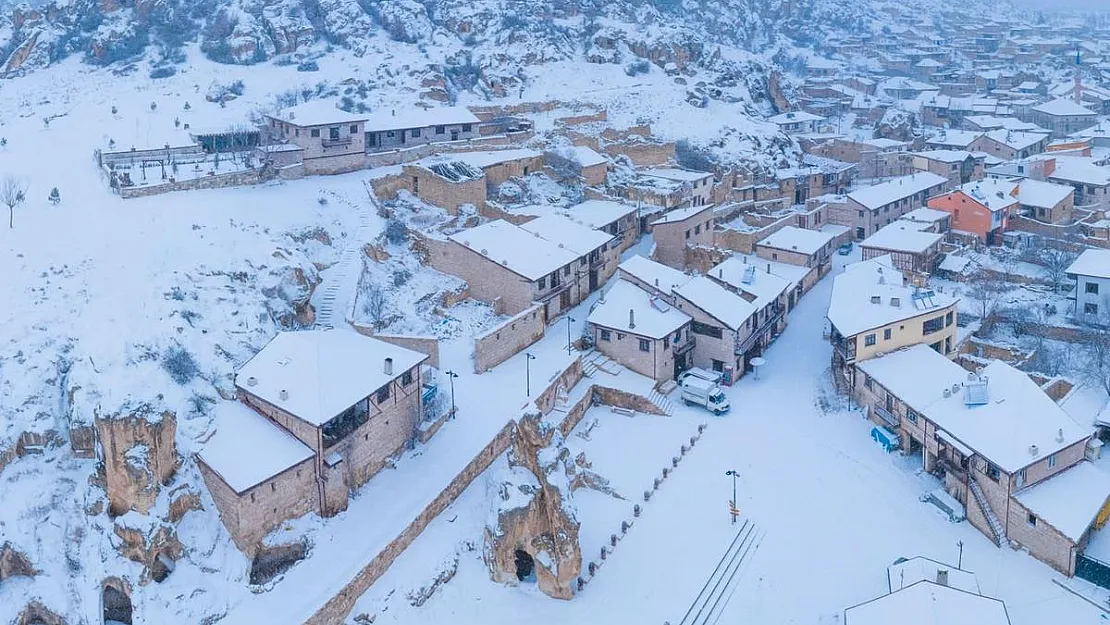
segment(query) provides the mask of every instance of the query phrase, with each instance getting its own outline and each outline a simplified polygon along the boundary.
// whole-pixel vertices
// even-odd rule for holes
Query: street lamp
[[[568,347],[568,354],[572,352],[572,325],[576,320],[568,314],[567,316],[568,326],[567,324]]]
[[[726,476],[732,476],[732,489],[733,491],[731,503],[732,507],[731,511],[732,513],[732,523],[735,524],[737,520],[736,508],[737,504],[736,481],[739,472],[735,470],[726,470]]]
[[[530,396],[530,361],[536,358],[535,356],[528,352],[525,352],[526,360],[526,393],[529,398]]]
[[[962,558],[964,543],[960,539],[957,543],[959,550],[959,557],[957,569],[962,571]]]
[[[446,370],[444,373],[449,377],[451,398],[451,418],[453,419],[456,412],[453,383],[455,378],[459,377],[457,373],[456,373],[451,370]]]

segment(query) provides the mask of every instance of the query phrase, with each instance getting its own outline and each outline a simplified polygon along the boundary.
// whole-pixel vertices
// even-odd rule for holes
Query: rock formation
[[[110,513],[115,516],[133,510],[146,514],[154,505],[161,486],[166,485],[174,474],[177,464],[175,445],[176,420],[174,414],[168,411],[158,414],[146,405],[117,416],[95,416],[95,424],[102,453]]]
[[[34,577],[38,573],[26,556],[15,548],[10,542],[4,542],[0,547],[0,581],[16,576]]]
[[[564,444],[563,437],[555,425],[543,422],[539,414],[524,416],[514,430],[506,471],[492,479],[489,486],[493,508],[486,527],[484,557],[494,581],[513,584],[533,579],[541,591],[554,598],[569,599],[573,597],[573,585],[581,572],[582,560],[578,537],[579,528],[572,492],[575,464]]]

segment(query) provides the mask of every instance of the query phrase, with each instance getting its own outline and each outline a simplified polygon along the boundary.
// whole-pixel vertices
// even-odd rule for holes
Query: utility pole
[[[730,513],[732,521],[732,525],[736,523],[739,512],[737,505],[736,480],[738,475],[737,470],[726,470],[726,476],[732,476],[732,498],[730,502]]]
[[[567,317],[568,354],[572,352],[572,325],[576,320],[568,314]]]
[[[525,352],[526,360],[526,395],[530,398],[530,361],[535,359],[535,356],[529,352]]]

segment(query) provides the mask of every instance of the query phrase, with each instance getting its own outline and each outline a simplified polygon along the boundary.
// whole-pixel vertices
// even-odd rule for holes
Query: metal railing
[[[875,405],[872,410],[884,421],[890,425],[896,428],[900,426],[900,420],[894,415],[881,406]]]
[[[784,313],[784,309],[780,306],[776,306],[773,314],[750,335],[742,341],[737,342],[735,350],[735,354],[739,355],[744,353],[764,335],[767,330],[775,325],[782,317]]]

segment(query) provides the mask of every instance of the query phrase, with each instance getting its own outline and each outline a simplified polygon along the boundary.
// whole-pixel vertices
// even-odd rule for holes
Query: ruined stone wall
[[[475,373],[483,373],[510,358],[542,338],[545,333],[545,321],[541,306],[535,305],[510,318],[501,324],[474,337],[474,363]]]
[[[423,167],[405,165],[403,169],[407,189],[426,202],[446,209],[449,214],[456,215],[463,204],[470,204],[480,208],[486,206],[487,194],[487,179],[479,178],[454,182],[442,177]]]
[[[623,155],[629,158],[638,167],[665,165],[673,161],[675,152],[675,146],[674,142],[660,143],[655,143],[640,141],[627,141],[606,144],[601,151],[612,157]]]
[[[167,484],[176,470],[177,462],[175,443],[176,421],[173,413],[165,412],[148,420],[152,416],[140,413],[116,418],[95,416],[95,426],[102,451],[110,514],[119,516],[132,509],[145,514],[153,507],[161,486]],[[126,455],[140,445],[147,448],[144,460],[129,459]]]
[[[264,180],[261,168],[248,170],[203,176],[187,180],[176,180],[172,182],[167,181],[162,183],[140,186],[121,187],[117,190],[121,198],[126,199],[156,195],[176,191],[223,188],[256,184]]]

